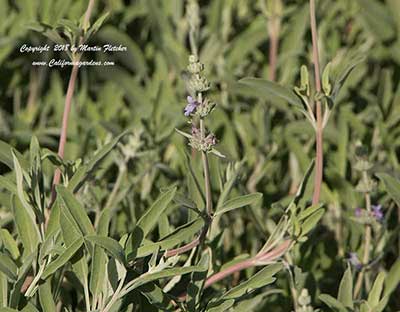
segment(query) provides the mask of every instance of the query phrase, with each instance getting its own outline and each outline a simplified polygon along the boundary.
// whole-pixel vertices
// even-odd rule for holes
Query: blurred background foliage
[[[196,22],[196,16],[189,16],[185,0],[97,0],[92,21],[109,11],[108,17],[101,28],[88,44],[92,45],[109,43],[127,45],[128,52],[102,53],[84,53],[83,60],[112,60],[116,66],[80,67],[71,113],[66,150],[66,160],[86,159],[103,145],[125,129],[132,129],[134,133],[106,158],[93,178],[79,194],[91,218],[95,220],[105,205],[112,205],[114,211],[109,235],[117,239],[134,228],[137,218],[151,205],[161,189],[172,184],[178,185],[180,193],[187,195],[202,205],[187,169],[186,141],[173,130],[187,127],[183,113],[187,93],[182,75],[190,52],[188,37],[189,21]],[[208,123],[219,139],[219,148],[228,158],[220,163],[211,156],[212,187],[216,202],[225,183],[234,175],[238,177],[232,188],[232,196],[258,191],[264,194],[262,202],[223,216],[218,224],[225,234],[216,244],[218,258],[214,260],[220,266],[236,255],[252,253],[259,250],[282,212],[282,205],[293,196],[314,154],[314,131],[302,115],[291,109],[286,103],[252,93],[236,81],[248,76],[268,78],[270,40],[267,26],[270,19],[262,2],[257,0],[200,0],[199,58],[206,66],[206,74],[212,85],[210,97],[219,105]],[[337,100],[337,106],[325,131],[324,142],[325,163],[322,202],[326,203],[326,213],[309,240],[292,250],[293,263],[301,270],[315,307],[323,307],[317,296],[322,293],[336,294],[341,276],[345,270],[347,255],[360,249],[364,226],[352,218],[356,208],[364,205],[362,195],[355,190],[360,176],[354,169],[356,143],[360,142],[368,148],[373,173],[385,172],[399,179],[400,125],[400,1],[396,0],[319,0],[317,7],[321,64],[348,64],[354,56],[365,56],[364,60],[351,73]],[[56,52],[37,54],[19,53],[21,44],[36,45],[53,44],[43,34],[30,30],[30,24],[39,21],[62,29],[64,19],[78,22],[87,5],[86,1],[60,0],[0,0],[0,139],[15,147],[21,152],[28,151],[32,134],[36,136],[42,146],[56,152],[66,89],[71,68],[37,67],[31,65],[32,61],[67,58],[65,54]],[[311,43],[307,0],[285,0],[279,14],[280,26],[276,81],[282,85],[293,86],[298,84],[300,65],[304,64],[311,68]],[[399,256],[399,209],[386,193],[384,185],[380,184],[372,200],[383,205],[385,217],[374,243],[373,258],[377,263],[371,271],[388,270]],[[284,292],[260,297],[247,311],[289,311],[292,305],[288,281],[281,272],[277,284]],[[187,209],[172,207],[163,215],[153,238],[162,237],[191,217]],[[3,191],[0,195],[0,226],[13,231],[9,194]],[[398,288],[385,311],[398,311],[400,307]],[[200,160],[194,157],[190,164],[201,180]],[[239,275],[225,281],[226,285],[238,283]],[[53,166],[43,168],[52,177]],[[8,167],[2,166],[1,172],[7,175]],[[252,275],[253,270],[246,270],[244,277]],[[44,181],[50,190],[51,178]]]

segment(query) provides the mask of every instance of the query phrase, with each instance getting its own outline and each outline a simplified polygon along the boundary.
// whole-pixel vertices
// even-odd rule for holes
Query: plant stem
[[[78,70],[79,69],[78,65],[73,65],[70,77],[67,91],[65,100],[63,116],[62,121],[62,125],[60,137],[58,150],[58,154],[60,158],[64,158],[65,146],[67,137],[67,133],[69,117],[70,112],[71,108],[72,99],[74,91],[77,78]],[[59,184],[61,175],[61,171],[57,168],[54,176],[53,183],[53,196],[55,196],[55,191],[54,187]]]
[[[108,209],[114,205],[116,204],[115,201],[117,195],[123,181],[126,171],[126,166],[125,164],[121,166],[120,166],[118,171],[118,175],[113,187],[112,191],[110,195],[107,200],[106,205],[105,203],[104,209]]]
[[[370,252],[371,239],[372,233],[371,224],[367,223],[366,225],[365,223],[365,236],[362,263],[363,266],[358,276],[355,287],[354,292],[354,298],[357,298],[361,290],[365,274],[366,266],[368,265]],[[371,210],[371,202],[370,193],[366,191],[365,195],[365,199],[366,209],[369,214]],[[367,171],[363,171],[363,179],[364,181],[368,181]]]
[[[321,105],[321,101],[316,101],[315,109],[316,111],[316,122],[317,120],[316,129],[316,169],[314,185],[314,190],[312,203],[315,204],[319,203],[321,189],[323,178],[323,131]],[[315,88],[317,93],[321,93],[321,83],[320,74],[319,57],[318,40],[317,27],[315,13],[315,0],[310,0],[310,19],[312,38],[313,54],[313,58],[315,78]]]
[[[67,133],[69,117],[73,95],[77,78],[78,70],[79,69],[78,65],[73,65],[71,72],[66,95],[64,106],[64,110],[63,114],[61,131],[60,135],[58,151],[58,154],[63,160],[64,156],[65,146],[67,138]],[[55,186],[59,184],[61,175],[61,171],[57,168],[53,179],[52,194],[51,201],[49,207],[51,207],[56,197]],[[91,14],[94,6],[94,0],[89,0],[88,6],[84,17],[84,21],[83,25],[84,29],[88,27],[90,19]],[[81,55],[77,53],[75,61],[79,61]],[[82,44],[84,39],[82,35],[80,38],[80,44]]]
[[[210,180],[210,175],[209,168],[208,157],[206,152],[202,151],[201,153],[202,155],[202,159],[204,174],[205,183],[206,203],[206,210],[209,217],[211,217],[213,212],[212,201],[211,187]],[[200,124],[201,138],[204,139],[205,137],[205,129],[204,120],[200,118]]]
[[[208,278],[205,283],[204,288],[206,288],[232,274],[239,271],[255,266],[265,265],[265,263],[271,262],[279,258],[289,249],[292,242],[290,240],[286,240],[280,245],[274,249],[270,251],[263,253],[258,254],[252,258],[244,260],[229,267],[220,272],[217,273]]]
[[[293,263],[292,259],[288,253],[285,254],[285,259],[287,263],[287,269],[289,278],[290,290],[292,295],[294,311],[296,311],[297,312],[299,308],[298,303],[298,293],[296,288],[295,285],[294,277],[292,271],[290,267]]]
[[[116,290],[115,291],[112,297],[108,303],[103,310],[100,311],[103,312],[107,312],[111,309],[114,304],[119,298],[123,296],[123,294],[121,294],[125,282],[126,272],[121,279]],[[124,287],[126,288],[129,284],[129,283]]]
[[[279,44],[280,21],[280,16],[276,15],[272,16],[268,22],[268,29],[270,41],[269,50],[269,63],[268,76],[269,80],[274,81],[276,80],[276,76],[277,60]]]

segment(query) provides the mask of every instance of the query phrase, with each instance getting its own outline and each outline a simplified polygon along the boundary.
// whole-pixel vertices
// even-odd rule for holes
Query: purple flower
[[[200,129],[199,129],[194,125],[192,125],[192,127],[191,132],[193,136],[198,136],[200,133]]]
[[[382,221],[382,220],[384,216],[383,212],[382,211],[382,206],[380,205],[372,205],[372,211],[371,213],[374,218],[378,221]]]
[[[362,267],[362,265],[357,255],[358,254],[354,252],[350,252],[352,253],[349,253],[349,257],[348,260],[352,266],[353,266],[358,270],[360,270]]]
[[[359,208],[356,208],[354,213],[356,217],[361,217],[362,215],[362,209],[358,207]]]
[[[187,101],[188,103],[185,108],[184,115],[187,116],[188,116],[194,112],[199,104],[192,96],[187,96]]]

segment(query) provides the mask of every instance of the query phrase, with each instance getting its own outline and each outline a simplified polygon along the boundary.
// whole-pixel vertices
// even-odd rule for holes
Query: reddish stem
[[[270,38],[269,53],[269,70],[268,74],[269,80],[273,81],[277,80],[276,79],[277,57],[278,55],[279,37],[280,23],[279,17],[274,16],[270,22],[269,25],[269,34]]]
[[[323,130],[322,121],[321,102],[316,100],[316,123],[317,121],[316,130],[316,170],[314,183],[313,204],[317,204],[319,202],[321,189],[323,178]],[[317,93],[321,93],[321,83],[320,72],[319,57],[318,40],[317,27],[315,13],[315,0],[310,0],[310,21],[312,37],[313,54],[313,58],[315,78],[315,88]]]
[[[68,123],[72,100],[75,88],[77,78],[78,70],[79,69],[78,65],[73,65],[70,77],[65,100],[61,131],[60,135],[58,151],[58,154],[63,160],[64,156],[65,146],[67,138]],[[55,186],[59,184],[61,175],[61,172],[59,168],[57,168],[53,179],[52,192],[52,196],[51,201],[49,207],[51,207],[54,202],[56,197]],[[84,18],[83,27],[85,30],[88,28],[92,11],[94,7],[94,0],[89,0],[88,6],[86,10]],[[80,58],[80,55],[77,55],[76,59],[73,59],[73,61],[78,62]],[[85,39],[81,36],[79,42],[81,45]]]
[[[58,150],[58,154],[60,158],[64,158],[65,144],[66,144],[68,124],[71,107],[72,100],[78,73],[78,65],[73,65],[69,81],[65,102],[63,115],[61,132],[60,137]],[[57,167],[53,181],[53,186],[59,184],[61,172]]]
[[[166,251],[165,256],[166,257],[172,257],[176,255],[184,253],[194,248],[199,245],[200,241],[200,237],[201,236],[197,237],[191,242],[181,247],[174,249]]]
[[[287,240],[280,245],[274,249],[270,251],[263,253],[258,254],[252,258],[244,260],[231,266],[224,270],[213,275],[207,279],[205,283],[204,288],[206,288],[232,274],[239,271],[255,266],[261,265],[265,265],[266,262],[270,262],[275,260],[282,256],[289,248],[292,242],[293,241]]]

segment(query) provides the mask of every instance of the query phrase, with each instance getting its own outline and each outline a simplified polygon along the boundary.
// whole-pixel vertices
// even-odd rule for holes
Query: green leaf
[[[4,190],[8,190],[11,194],[13,194],[17,195],[17,187],[15,183],[11,178],[11,177],[0,176],[0,187],[6,189]]]
[[[352,274],[350,266],[349,266],[345,272],[339,286],[338,296],[338,300],[345,306],[350,308],[353,309],[353,281]]]
[[[0,237],[6,250],[10,253],[13,259],[17,259],[20,255],[17,243],[10,234],[7,229],[1,229],[0,232]]]
[[[400,182],[388,174],[386,173],[379,173],[375,175],[383,182],[388,193],[391,198],[395,201],[398,206],[400,206]]]
[[[135,41],[132,40],[125,32],[121,31],[113,26],[107,25],[100,30],[96,36],[97,40],[101,40],[107,44],[114,44],[118,45],[120,44],[127,47],[127,51],[123,53],[119,59],[126,67],[133,71],[142,76],[146,75],[147,70],[146,61],[142,52],[142,51]]]
[[[230,299],[232,300],[220,301],[216,305],[206,309],[207,312],[222,312],[229,311],[229,307],[230,309],[233,305],[235,301],[236,300]]]
[[[47,226],[45,234],[45,238],[47,238],[60,229],[60,200],[56,200],[51,208]]]
[[[316,225],[322,217],[324,214],[325,210],[323,209],[319,209],[305,220],[301,226],[301,235],[303,236],[309,233]]]
[[[194,272],[200,272],[204,270],[202,267],[196,266],[186,266],[188,267],[177,268],[173,268],[165,269],[161,271],[153,273],[147,273],[143,274],[139,277],[132,281],[132,284],[130,288],[129,286],[129,291],[131,291],[136,288],[147,283],[157,280],[171,277],[175,276],[182,275]]]
[[[139,227],[143,232],[143,238],[153,229],[162,213],[165,211],[169,204],[172,200],[176,192],[176,186],[168,191],[160,195],[158,198],[147,211],[139,220],[137,223],[137,227]]]
[[[347,310],[345,306],[339,301],[331,296],[327,294],[321,294],[318,298],[331,308],[335,309],[337,311],[342,312],[346,312]]]
[[[299,213],[298,217],[299,221],[305,220],[308,217],[317,211],[324,206],[322,205],[324,204],[316,204],[309,207],[308,207]]]
[[[0,312],[18,312],[18,310],[6,307],[2,307],[1,309],[0,307]]]
[[[171,311],[173,310],[172,305],[171,303],[173,299],[166,293],[154,282],[155,283],[148,283],[139,287],[138,288],[137,290],[144,296],[145,296],[151,305],[156,307],[162,311]]]
[[[221,298],[225,300],[234,299],[238,298],[256,289],[263,287],[272,283],[275,281],[274,275],[282,269],[282,263],[276,263],[274,264],[268,265],[247,280],[243,282],[239,285],[233,288],[224,294]]]
[[[97,235],[92,235],[90,236],[86,236],[85,239],[105,249],[110,255],[118,260],[121,264],[125,264],[126,263],[124,250],[123,249],[121,245],[115,240],[111,238]]]
[[[334,102],[337,97],[341,88],[344,84],[350,74],[356,66],[365,60],[365,57],[363,56],[358,55],[358,56],[348,62],[348,63],[344,64],[344,68],[341,69],[335,76],[331,98]]]
[[[199,272],[194,272],[192,273],[190,282],[187,288],[187,299],[186,297],[189,312],[196,312],[196,307],[200,300],[203,289],[206,279],[210,264],[210,257],[208,252],[205,252],[202,256],[198,264],[198,266],[203,268],[203,270]]]
[[[62,203],[65,208],[69,210],[74,220],[78,225],[83,235],[90,235],[95,233],[94,229],[88,216],[84,208],[81,204],[75,197],[70,190],[65,187],[61,185],[57,185],[56,188],[57,193],[60,198]]]
[[[44,282],[44,283],[40,284],[38,289],[39,297],[40,304],[43,312],[53,312],[57,310],[56,305],[54,301],[51,289],[51,280],[49,279]]]
[[[376,278],[373,285],[371,290],[368,296],[368,302],[369,306],[374,307],[378,305],[383,289],[385,278],[385,274],[384,272],[380,272]]]
[[[86,180],[86,179],[92,175],[100,163],[115,147],[120,141],[129,131],[125,131],[119,135],[114,139],[103,147],[88,161],[88,163],[78,168],[78,169],[70,180],[68,185],[68,189],[73,191],[74,193],[77,192]]]
[[[106,277],[104,273],[106,270],[106,265],[107,259],[106,255],[104,251],[100,246],[96,245],[94,248],[93,260],[91,266],[90,289],[94,297],[95,296],[100,293],[103,287]],[[99,219],[99,223],[97,229],[97,234],[101,236],[108,236],[108,228],[111,216],[111,209],[106,209],[102,211]]]
[[[176,229],[170,234],[163,238],[157,242],[146,243],[138,248],[136,257],[138,258],[147,256],[151,254],[156,250],[160,249],[161,250],[166,250],[170,249],[179,244],[189,239],[199,231],[201,230],[204,225],[204,221],[201,217],[181,226]],[[128,255],[128,261],[133,260]]]
[[[331,63],[329,62],[324,69],[322,77],[322,86],[325,94],[329,96],[331,91],[331,85],[329,80],[330,72]]]
[[[12,259],[8,256],[2,253],[0,253],[0,271],[4,273],[11,281],[15,281],[17,280],[17,276],[18,268],[17,266]]]
[[[28,302],[21,311],[22,312],[40,312],[34,305],[32,302]]]
[[[9,167],[11,169],[15,168],[14,167],[14,160],[13,153],[15,154],[19,161],[21,166],[24,170],[28,168],[28,164],[23,158],[21,154],[15,150],[8,144],[0,139],[0,163],[2,163]]]
[[[367,29],[373,33],[377,39],[382,41],[391,39],[395,34],[395,26],[390,14],[388,7],[379,1],[373,0],[356,0],[359,4],[360,8],[360,13],[356,17],[361,17],[365,24]]]
[[[38,23],[31,23],[28,28],[32,30],[40,33],[51,40],[52,41],[57,44],[66,44],[66,41],[60,36],[56,30],[54,30],[52,26],[44,23],[40,23],[36,22]]]
[[[397,260],[392,266],[387,275],[385,282],[385,287],[384,296],[389,296],[396,288],[399,284],[400,280],[400,259],[398,258]]]
[[[306,192],[310,187],[310,186],[313,182],[310,178],[312,175],[314,171],[315,164],[315,160],[313,159],[309,165],[305,173],[301,183],[298,187],[296,194],[292,202],[289,206],[292,204],[298,205],[298,204],[302,199]]]
[[[297,108],[302,108],[303,106],[301,101],[292,90],[286,88],[274,82],[258,78],[244,78],[239,81],[239,83],[244,85],[248,87],[253,90],[255,94],[267,100],[271,100],[271,96],[272,97],[278,98],[285,101],[290,104],[299,107]]]
[[[237,197],[227,201],[220,206],[222,207],[217,207],[215,214],[216,215],[221,215],[227,212],[232,210],[250,205],[256,202],[263,197],[262,193],[252,193],[254,194],[250,194]]]
[[[65,249],[63,253],[57,257],[57,259],[53,261],[47,266],[43,272],[42,277],[44,279],[48,278],[50,276],[67,263],[81,247],[82,246],[84,241],[82,238],[78,238],[75,242]]]
[[[7,306],[8,302],[8,296],[9,298],[8,291],[9,293],[8,286],[8,281],[6,275],[1,272],[0,273],[0,306]]]
[[[14,164],[14,168],[16,176],[17,192],[18,198],[31,220],[32,224],[36,224],[36,216],[33,207],[28,203],[26,198],[23,183],[24,185],[24,174],[19,162],[17,158],[14,153],[13,151],[12,153]],[[37,227],[36,227],[38,234],[39,234]]]
[[[88,32],[87,37],[89,37],[93,35],[100,29],[104,22],[106,20],[110,13],[108,12],[106,12],[98,18],[95,22],[90,28]]]
[[[83,235],[79,228],[78,224],[74,220],[71,214],[67,209],[61,209],[60,220],[61,229],[63,237],[66,247],[72,246],[76,240],[80,239],[84,239]],[[88,271],[88,267],[86,259],[83,250],[79,250],[74,256],[71,260],[73,269],[78,278],[82,283],[86,293],[88,291],[87,279]],[[57,201],[61,201],[58,198]]]
[[[20,239],[21,239],[24,249],[24,253],[31,253],[35,251],[40,241],[40,236],[39,231],[35,223],[33,223],[25,208],[22,205],[17,197],[12,196],[11,200],[14,219],[14,222]]]

